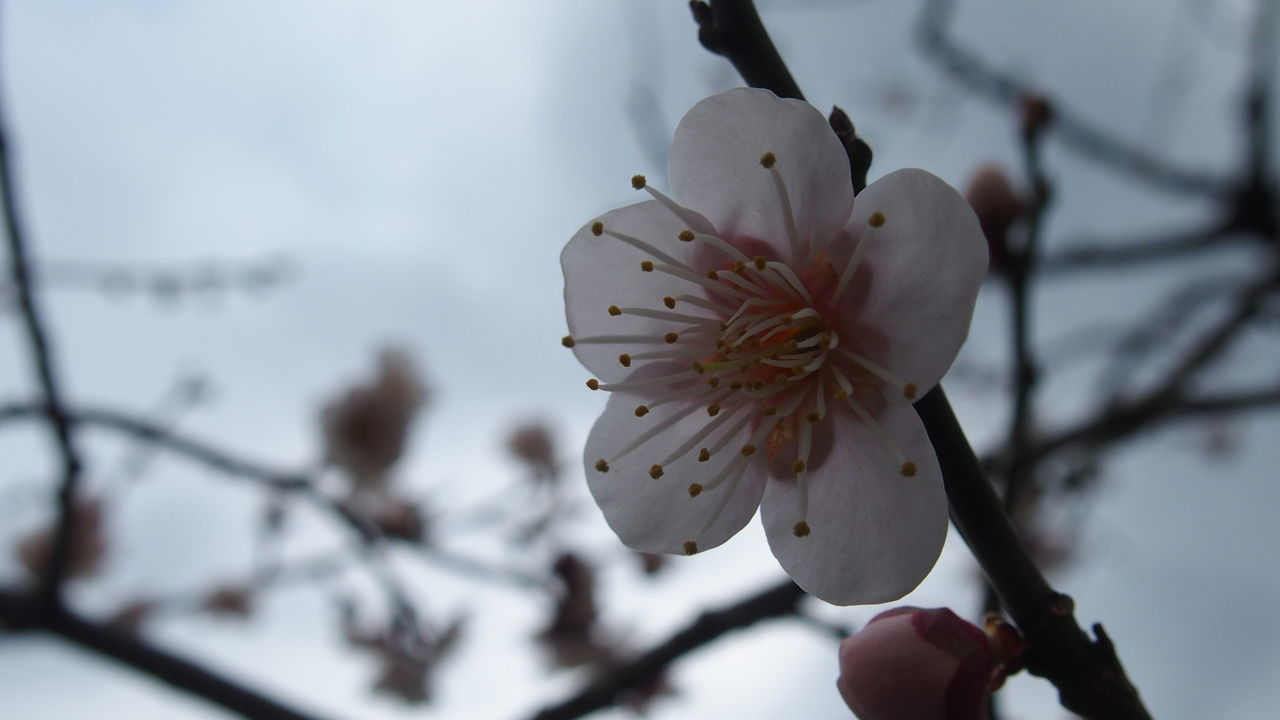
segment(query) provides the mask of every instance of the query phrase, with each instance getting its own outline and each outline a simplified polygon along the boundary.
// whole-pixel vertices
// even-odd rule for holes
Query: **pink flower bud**
[[[1027,210],[1026,204],[1014,189],[1005,172],[998,165],[985,165],[975,172],[969,181],[965,194],[966,198],[976,213],[988,243],[991,265],[994,270],[1001,271],[1008,265],[1010,253],[1008,235],[1010,228]]]
[[[986,716],[989,693],[998,669],[988,636],[976,626],[960,618],[947,608],[927,609],[904,607],[888,611],[873,618],[863,630],[842,642],[839,653],[840,671],[837,687],[848,705],[861,720],[977,720]]]

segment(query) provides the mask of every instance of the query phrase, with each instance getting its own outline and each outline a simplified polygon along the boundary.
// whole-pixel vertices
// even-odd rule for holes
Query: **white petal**
[[[780,258],[792,259],[785,220],[770,171],[761,166],[760,157],[767,152],[774,153],[790,199],[799,236],[819,248],[843,227],[849,216],[853,195],[847,156],[822,114],[803,101],[779,98],[769,91],[741,87],[702,100],[685,115],[676,130],[669,156],[669,173],[674,199],[708,217],[723,237],[736,241],[752,237],[773,247]]]
[[[641,263],[646,260],[661,263],[660,259],[608,235],[596,236],[591,229],[595,221],[602,222],[605,229],[632,236],[681,261],[688,262],[692,255],[691,243],[678,241],[678,234],[687,227],[655,200],[613,210],[587,224],[574,235],[561,253],[561,263],[565,279],[565,303],[570,335],[575,337],[630,335],[660,337],[679,328],[679,323],[629,315],[613,316],[608,313],[611,305],[665,310],[663,297],[685,294],[702,295],[701,287],[660,271],[642,272]],[[580,361],[603,382],[616,382],[632,372],[618,363],[618,354],[670,348],[659,339],[650,347],[608,344],[578,344],[572,349]],[[691,305],[680,308],[681,312],[706,316],[706,312]]]
[[[798,518],[796,482],[770,478],[761,513],[771,549],[786,572],[808,593],[837,605],[882,603],[895,600],[914,589],[934,566],[947,533],[947,503],[936,458],[920,420],[909,405],[887,405],[877,418],[886,432],[917,467],[914,477],[902,477],[898,460],[868,428],[844,409],[833,413],[835,446],[830,457],[809,474],[808,537],[796,537],[793,528]]]
[[[698,448],[664,467],[662,476],[656,479],[648,474],[652,465],[661,461],[711,420],[702,406],[624,457],[614,461],[616,454],[644,431],[667,422],[690,406],[686,402],[661,405],[641,419],[634,415],[635,408],[650,398],[635,393],[613,393],[602,416],[597,420],[587,440],[584,459],[589,488],[611,528],[626,545],[639,551],[681,553],[686,541],[695,541],[699,551],[717,546],[739,531],[754,515],[764,491],[765,473],[760,454],[747,459],[745,473],[731,486],[730,482],[691,498],[688,489],[691,483],[707,484],[734,459],[741,457],[739,450],[749,436],[750,427],[741,430],[725,448],[705,462],[697,461]],[[710,517],[728,493],[732,493],[716,520],[707,527]],[[600,472],[595,466],[598,459],[610,459],[608,472]],[[637,375],[659,372],[650,366]],[[732,419],[720,431],[731,429]]]
[[[945,182],[924,170],[906,168],[883,177],[857,196],[848,229],[858,237],[873,233],[863,261],[870,284],[866,290],[865,301],[857,315],[859,323],[873,327],[884,340],[866,348],[871,359],[918,386],[921,394],[936,384],[951,365],[967,335],[977,294],[987,269],[987,246],[976,216],[962,196]],[[866,221],[875,211],[885,215],[884,226],[869,231]]]

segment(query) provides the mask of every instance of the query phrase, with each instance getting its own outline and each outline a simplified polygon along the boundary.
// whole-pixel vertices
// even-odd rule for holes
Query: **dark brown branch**
[[[59,518],[55,531],[52,555],[43,578],[43,591],[51,603],[59,602],[60,588],[66,573],[73,526],[72,522],[76,490],[81,473],[82,463],[74,442],[70,425],[63,412],[63,398],[56,376],[50,340],[34,293],[30,259],[22,221],[17,204],[12,153],[4,118],[0,116],[0,202],[3,208],[4,226],[10,257],[10,278],[18,303],[22,325],[37,378],[48,426],[60,468],[60,479],[57,489],[57,503]]]
[[[1154,187],[1181,194],[1224,197],[1231,195],[1234,189],[1227,179],[1207,173],[1176,166],[1136,148],[1063,108],[1055,106],[1052,133],[1068,147],[1085,157],[1125,173]],[[1026,86],[1010,74],[1005,74],[985,65],[975,54],[957,44],[948,36],[947,29],[954,5],[953,0],[928,0],[921,12],[919,43],[924,54],[938,64],[959,84],[983,98],[1012,107],[1023,99],[1037,94],[1034,89]]]
[[[128,634],[83,619],[59,606],[49,606],[41,596],[19,594],[0,590],[0,623],[14,631],[46,631],[83,648],[162,681],[175,688],[224,709],[255,720],[307,720],[315,716],[298,711],[252,689],[211,671],[187,659],[151,645]]]
[[[1163,236],[1121,242],[1067,243],[1064,249],[1044,258],[1041,268],[1044,274],[1065,274],[1073,271],[1116,270],[1126,270],[1138,265],[1182,258],[1198,254],[1206,249],[1236,246],[1239,236],[1222,236],[1223,228],[1215,225],[1190,231],[1183,231]]]
[[[749,86],[771,90],[780,97],[805,99],[764,27],[751,0],[710,0],[710,3],[693,0],[690,5],[693,16],[698,25],[698,39],[706,49],[728,59]]]
[[[690,625],[631,661],[618,665],[599,676],[580,692],[562,703],[546,708],[534,716],[532,720],[572,720],[612,705],[620,694],[630,689],[647,685],[658,679],[672,662],[734,630],[745,628],[759,621],[793,615],[805,594],[798,586],[788,580],[724,609],[705,612]]]

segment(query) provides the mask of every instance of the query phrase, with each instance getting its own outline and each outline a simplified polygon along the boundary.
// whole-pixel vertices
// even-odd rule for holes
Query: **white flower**
[[[673,197],[662,195],[638,175],[632,183],[655,199],[614,210],[581,228],[562,252],[570,348],[595,376],[587,385],[612,394],[588,439],[585,458],[589,486],[611,527],[628,546],[646,552],[696,552],[721,544],[746,524],[759,506],[772,551],[787,572],[807,592],[837,605],[895,600],[915,587],[935,563],[947,531],[947,505],[935,455],[910,401],[937,385],[964,341],[987,260],[985,240],[972,210],[955,190],[924,170],[903,170],[885,176],[854,198],[846,153],[820,113],[808,104],[752,89],[737,89],[702,100],[684,117],[675,133],[668,166]]]

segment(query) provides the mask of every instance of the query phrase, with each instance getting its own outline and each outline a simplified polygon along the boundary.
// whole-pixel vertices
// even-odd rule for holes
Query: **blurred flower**
[[[382,486],[386,472],[401,458],[410,425],[426,396],[408,353],[397,349],[383,350],[380,362],[379,375],[370,382],[353,387],[323,409],[321,421],[325,442],[325,461],[346,471],[358,489],[375,490]]]
[[[510,434],[507,441],[508,450],[526,465],[532,473],[535,480],[547,482],[554,481],[557,475],[555,446],[546,423],[535,420],[518,425]]]
[[[224,617],[247,618],[253,611],[253,594],[251,588],[243,585],[226,585],[216,588],[205,596],[201,602],[201,607],[210,614]]]
[[[443,659],[456,647],[465,620],[461,617],[455,618],[443,631],[431,633],[403,619],[392,623],[383,630],[371,632],[360,629],[356,623],[353,608],[347,607],[344,611],[344,628],[348,641],[356,646],[373,651],[378,657],[380,665],[373,689],[394,696],[410,704],[424,704],[431,701],[433,673]]]
[[[953,188],[921,169],[893,172],[853,198],[848,158],[823,116],[809,105],[753,89],[737,89],[703,100],[685,116],[676,131],[669,164],[674,200],[635,176],[631,184],[655,199],[611,211],[579,230],[562,253],[569,335],[563,341],[596,376],[587,385],[613,394],[586,442],[589,487],[611,527],[633,550],[690,554],[721,544],[745,525],[759,506],[773,553],[801,588],[838,604],[887,602],[912,590],[934,565],[947,531],[947,509],[936,458],[911,402],[939,382],[964,340],[987,261],[982,231],[970,207]]]
[[[989,696],[997,679],[1003,680],[992,645],[982,629],[960,618],[947,608],[925,610],[904,606],[882,613],[871,620],[864,629],[841,643],[839,654],[840,675],[837,686],[846,703],[861,720],[978,720],[986,717]]]
[[[419,543],[425,539],[427,527],[426,520],[419,506],[412,501],[394,497],[386,497],[371,513],[371,520],[385,536]]]
[[[100,570],[107,551],[104,523],[104,505],[99,499],[83,498],[75,501],[72,507],[70,544],[66,561],[66,577],[71,578],[88,578]],[[53,554],[55,530],[51,527],[36,531],[19,542],[18,557],[23,566],[34,576],[40,577],[46,573]]]
[[[594,588],[595,570],[572,553],[564,553],[557,558],[553,566],[553,573],[561,582],[561,592],[557,599],[554,613],[547,627],[538,634],[537,638],[551,654],[553,663],[561,667],[575,667],[581,665],[602,665],[614,661],[614,649],[600,640],[596,623],[597,611]]]
[[[142,626],[151,616],[155,608],[154,601],[138,598],[126,602],[115,611],[108,619],[106,625],[124,634],[133,635],[138,633]]]
[[[998,165],[984,165],[970,179],[965,195],[976,214],[988,243],[992,268],[998,271],[1009,266],[1010,254],[1008,233],[1013,224],[1026,212],[1027,207],[1022,199],[1014,190],[1005,172]]]

